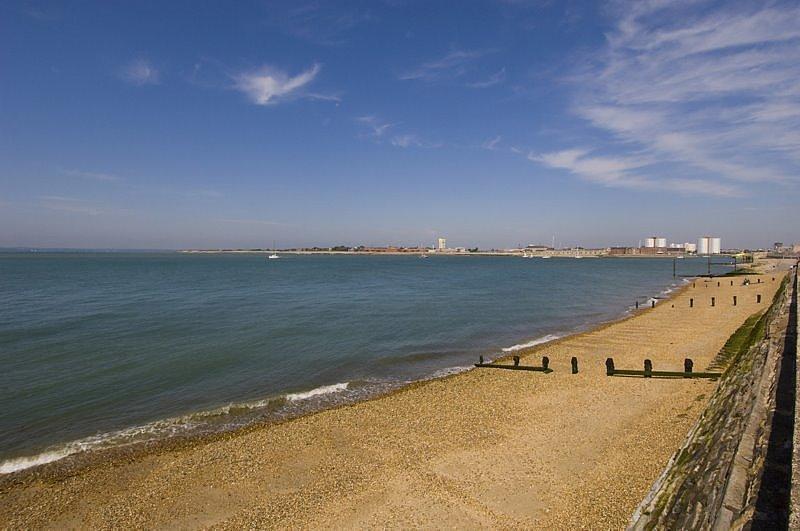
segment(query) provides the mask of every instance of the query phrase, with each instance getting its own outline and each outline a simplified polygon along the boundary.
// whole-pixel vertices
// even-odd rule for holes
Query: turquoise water
[[[287,417],[339,403],[362,399],[413,381],[467,368],[479,356],[496,357],[516,345],[544,340],[623,315],[637,299],[642,302],[677,283],[673,278],[671,259],[529,259],[502,257],[332,256],[287,256],[267,262],[262,255],[218,255],[99,253],[0,253],[0,422],[0,472],[8,472],[84,450],[179,434],[231,428],[257,420]],[[678,274],[705,273],[705,259],[678,260]]]

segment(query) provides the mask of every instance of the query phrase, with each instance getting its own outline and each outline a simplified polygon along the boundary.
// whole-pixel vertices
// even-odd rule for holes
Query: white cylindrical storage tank
[[[709,249],[710,254],[721,254],[721,238],[717,237],[712,237],[714,238],[710,238]]]
[[[698,238],[697,249],[697,254],[704,255],[709,253],[709,238],[705,236]]]
[[[645,247],[650,248],[655,247],[656,245],[656,238],[654,237],[649,237],[645,239]]]
[[[658,237],[655,241],[655,247],[663,248],[667,247],[667,242],[666,238],[662,237]]]

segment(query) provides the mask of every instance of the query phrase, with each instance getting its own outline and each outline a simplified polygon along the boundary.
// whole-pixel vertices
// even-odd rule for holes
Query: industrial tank
[[[699,238],[698,237],[697,250],[697,254],[704,255],[709,254],[709,237],[704,236]]]

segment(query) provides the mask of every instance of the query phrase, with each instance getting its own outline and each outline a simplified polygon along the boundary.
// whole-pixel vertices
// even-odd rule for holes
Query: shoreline
[[[258,430],[280,425],[328,411],[377,400],[436,381],[442,381],[476,369],[472,364],[465,366],[452,366],[443,368],[414,380],[391,382],[387,391],[376,391],[364,397],[329,405],[325,405],[281,418],[274,417],[251,421],[234,427],[203,431],[188,431],[180,435],[157,436],[151,439],[75,452],[53,460],[28,466],[0,474],[0,492],[8,483],[15,484],[32,479],[57,479],[65,475],[71,475],[93,467],[134,460],[171,451],[190,448]],[[549,331],[536,338],[502,348],[493,356],[485,356],[488,362],[508,362],[515,356],[529,356],[546,347],[589,334],[628,320],[653,309],[649,306],[644,305],[638,309],[628,306],[611,318],[574,326],[568,331]],[[177,417],[169,417],[101,434],[108,436],[128,430],[142,429],[152,424],[205,414],[227,407],[243,407],[251,403],[284,399],[293,393],[288,392],[273,397],[255,398],[241,402],[224,404],[209,410],[192,411]],[[658,300],[657,306],[678,296],[688,287],[691,277],[683,277],[680,284],[672,283],[647,300]],[[16,461],[34,460],[58,449],[43,451],[37,454],[2,460],[0,465]],[[81,442],[84,438],[61,443],[58,448]],[[297,393],[302,394],[341,384],[333,384]]]
[[[433,380],[416,382],[378,398],[325,410],[277,424],[259,425],[194,441],[178,441],[115,455],[107,454],[81,468],[58,462],[0,478],[0,519],[16,525],[115,525],[203,527],[217,523],[228,526],[384,527],[388,525],[429,526],[448,521],[450,525],[524,527],[623,526],[698,416],[715,384],[706,381],[652,380],[604,377],[603,359],[611,353],[622,367],[640,363],[643,356],[652,357],[657,368],[677,367],[685,356],[693,357],[698,368],[711,361],[729,336],[751,312],[766,309],[745,295],[759,291],[769,298],[776,284],[705,288],[687,283],[653,308],[645,308],[586,331],[513,353],[536,365],[535,356],[547,353],[556,372],[548,375],[521,375],[516,371],[472,370]],[[740,294],[740,305],[710,307],[707,299],[712,295]],[[580,356],[581,373],[569,375],[569,356]],[[676,329],[682,334],[678,353],[672,346]],[[687,312],[689,293],[701,304]],[[652,418],[671,418],[671,423],[652,422]]]

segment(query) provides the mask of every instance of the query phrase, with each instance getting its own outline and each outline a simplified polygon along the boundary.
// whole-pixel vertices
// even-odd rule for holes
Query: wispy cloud
[[[484,149],[491,150],[496,150],[503,138],[499,135],[495,137],[487,140],[480,146]]]
[[[443,145],[440,143],[431,142],[421,139],[417,134],[401,134],[393,136],[390,140],[391,145],[398,147],[405,148],[415,147],[420,148],[437,148]]]
[[[275,22],[285,33],[314,43],[326,46],[337,46],[345,43],[349,32],[372,19],[370,11],[353,9],[348,10],[337,4],[330,6],[316,2],[311,2],[300,4],[296,2],[289,2],[289,9],[272,9],[276,15]]]
[[[130,83],[138,86],[159,84],[160,80],[160,73],[148,60],[139,58],[133,61],[121,69],[120,73],[120,77],[124,80]]]
[[[391,140],[391,144],[395,146],[405,148],[415,146],[422,146],[421,142],[417,136],[412,134],[406,134],[402,135],[398,135],[394,136]]]
[[[576,86],[573,112],[609,137],[597,139],[604,144],[610,139],[615,162],[574,149],[533,157],[539,163],[559,167],[607,185],[628,187],[655,186],[670,190],[688,186],[703,194],[734,195],[748,191],[757,182],[790,182],[800,175],[800,9],[796,4],[766,3],[713,3],[700,0],[677,2],[653,0],[646,2],[614,1],[611,11],[617,18],[601,53],[591,58],[590,66],[570,79]],[[671,164],[674,177],[665,177],[658,169]],[[625,165],[644,156],[648,165]]]
[[[391,123],[381,119],[374,115],[365,115],[355,118],[355,121],[360,124],[365,128],[366,132],[358,136],[362,138],[366,138],[377,144],[387,144],[401,148],[437,148],[442,146],[442,143],[432,142],[424,139],[412,132],[402,131],[398,131],[400,123]]]
[[[472,71],[472,64],[478,59],[492,52],[492,50],[469,50],[453,49],[442,57],[422,64],[416,67],[401,73],[398,77],[402,80],[417,80],[431,83],[460,78]]]
[[[108,173],[94,172],[85,171],[73,169],[68,169],[66,170],[62,170],[62,173],[67,176],[104,182],[119,182],[123,180],[122,178],[116,175]]]
[[[500,84],[504,82],[506,77],[506,71],[504,67],[498,71],[487,78],[486,79],[472,82],[468,82],[466,85],[471,88],[478,88],[476,89],[488,88]]]
[[[703,179],[689,178],[654,178],[648,175],[647,167],[653,164],[653,160],[646,157],[624,156],[609,156],[593,155],[588,149],[571,149],[561,151],[541,154],[529,153],[529,160],[554,168],[566,170],[588,181],[608,187],[616,187],[646,190],[663,190],[690,195],[697,194],[721,197],[733,197],[742,195],[741,189],[737,186]]]
[[[383,137],[389,130],[391,128],[397,124],[385,122],[373,115],[366,115],[355,118],[358,123],[362,124],[370,130],[370,136],[377,138]]]
[[[234,88],[242,92],[254,103],[258,105],[273,105],[292,98],[303,97],[322,99],[332,99],[336,97],[327,97],[317,94],[305,92],[304,88],[315,80],[321,69],[320,64],[314,64],[308,69],[294,76],[290,76],[286,72],[276,68],[265,66],[255,70],[237,74],[234,78]]]

